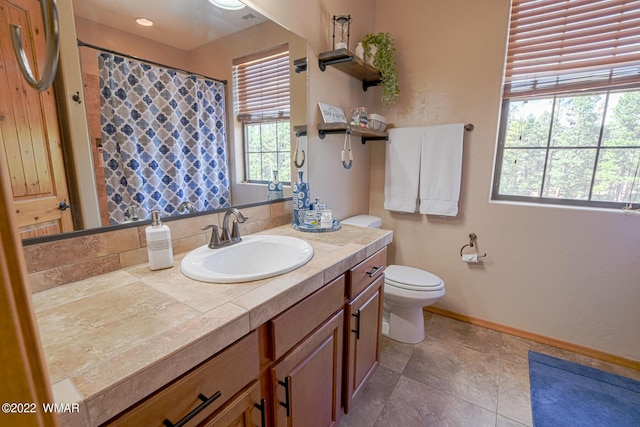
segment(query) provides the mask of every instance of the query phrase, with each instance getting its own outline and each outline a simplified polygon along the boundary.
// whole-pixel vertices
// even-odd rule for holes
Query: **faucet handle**
[[[242,240],[240,234],[239,225],[239,221],[235,220],[236,221],[233,221],[231,236],[231,240],[234,241],[240,241]]]
[[[211,229],[212,229],[212,233],[211,237],[210,242],[208,245],[209,248],[213,249],[221,247],[222,245],[220,237],[219,228],[217,225],[208,225],[200,229],[204,231]]]

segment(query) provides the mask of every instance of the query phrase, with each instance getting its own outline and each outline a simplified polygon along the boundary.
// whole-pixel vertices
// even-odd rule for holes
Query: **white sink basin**
[[[300,239],[293,237],[273,235],[251,235],[242,238],[241,242],[218,249],[210,249],[207,245],[197,248],[185,256],[181,263],[181,271],[185,276],[200,281],[222,283],[231,283],[251,281],[272,277],[289,272],[307,263],[313,257],[313,249],[310,244]]]

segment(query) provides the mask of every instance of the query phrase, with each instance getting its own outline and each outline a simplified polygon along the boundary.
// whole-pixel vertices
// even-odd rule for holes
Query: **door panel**
[[[4,150],[7,163],[0,164],[1,178],[10,181],[22,238],[74,230],[71,209],[63,210],[58,209],[60,202],[68,202],[68,192],[55,97],[52,87],[41,93],[29,87],[22,77],[12,48],[9,27],[11,23],[20,25],[22,29],[23,44],[32,68],[38,74],[44,59],[44,34],[39,2],[35,0],[0,0],[0,59],[3,64],[0,68],[0,149]]]

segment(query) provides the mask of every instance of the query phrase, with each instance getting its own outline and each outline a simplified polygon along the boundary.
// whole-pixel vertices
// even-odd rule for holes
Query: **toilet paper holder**
[[[474,233],[470,233],[469,236],[469,243],[461,247],[460,252],[460,254],[461,258],[463,254],[463,250],[468,247],[473,248],[474,248],[475,244],[475,240],[477,239],[477,235]],[[486,253],[482,255],[478,254],[478,258],[483,258],[487,256]]]

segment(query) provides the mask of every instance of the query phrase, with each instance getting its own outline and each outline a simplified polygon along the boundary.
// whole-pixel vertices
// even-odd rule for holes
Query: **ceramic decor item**
[[[298,174],[299,177],[297,182],[294,183],[293,192],[293,199],[294,221],[295,225],[299,225],[303,223],[300,212],[304,210],[304,211],[309,210],[311,205],[309,187],[308,183],[303,181],[303,171],[299,171]]]
[[[267,200],[278,200],[283,198],[283,185],[278,179],[278,171],[273,169],[273,180],[268,182],[267,190],[268,188]]]

